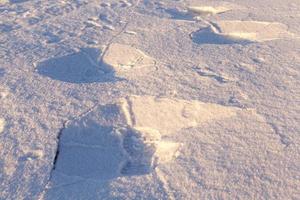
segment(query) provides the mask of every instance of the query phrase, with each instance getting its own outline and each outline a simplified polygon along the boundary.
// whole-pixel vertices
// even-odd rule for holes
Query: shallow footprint
[[[149,70],[149,68],[153,68],[155,65],[156,61],[152,58],[140,50],[134,47],[127,45],[115,43],[114,43],[110,45],[106,51],[103,56],[103,64],[105,64],[109,70],[110,70],[116,73],[116,75],[121,76],[131,73],[132,75],[136,75],[134,71],[141,70]]]

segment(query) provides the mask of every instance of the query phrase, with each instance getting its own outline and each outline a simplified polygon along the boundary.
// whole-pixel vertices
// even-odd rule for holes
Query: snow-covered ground
[[[300,0],[234,0],[222,1],[200,0],[42,0],[0,0],[0,200],[25,200],[152,199],[170,200],[221,199],[300,199]]]

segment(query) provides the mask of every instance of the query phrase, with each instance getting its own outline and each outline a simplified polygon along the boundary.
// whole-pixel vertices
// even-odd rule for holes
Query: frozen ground
[[[191,199],[300,199],[300,0],[230,0],[226,2],[205,0],[113,0],[105,1],[87,0],[49,1],[31,0],[0,0],[0,199],[6,200],[123,199],[160,199],[164,200]]]

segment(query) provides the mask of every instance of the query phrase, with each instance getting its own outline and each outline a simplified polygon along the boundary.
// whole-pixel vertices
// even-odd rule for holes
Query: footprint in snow
[[[102,52],[98,49],[90,48],[92,49],[82,49],[78,52],[64,56],[47,60],[39,63],[36,69],[39,74],[49,77],[52,79],[72,83],[82,83],[105,82],[110,82],[120,80],[126,78],[134,78],[140,75],[145,75],[150,70],[156,70],[156,61],[142,51],[134,47],[127,45],[114,43],[110,45]]]
[[[201,123],[235,116],[240,109],[227,107],[219,105],[200,102],[165,98],[157,98],[149,96],[128,96],[130,97],[120,99],[115,104],[100,105],[85,116],[70,122],[66,124],[59,137],[57,153],[52,174],[52,181],[57,182],[64,177],[79,177],[84,179],[106,181],[120,177],[129,176],[135,176],[149,174],[159,166],[173,161],[178,155],[179,150],[182,144],[168,140],[168,137],[184,128],[194,127]]]
[[[104,75],[109,73],[102,67],[98,59],[101,54],[100,50],[96,49],[82,49],[78,52],[74,53],[64,56],[50,59],[39,63],[36,68],[37,72],[41,75],[46,76],[52,79],[70,83],[83,83],[104,82],[109,82],[114,80],[109,77]]]
[[[190,35],[192,40],[196,43],[201,44],[246,44],[258,42],[263,42],[282,39],[286,39],[293,38],[295,35],[289,32],[287,26],[283,24],[275,22],[248,21],[241,21],[237,20],[233,21],[225,21],[219,21],[212,23],[207,27],[194,32]]]

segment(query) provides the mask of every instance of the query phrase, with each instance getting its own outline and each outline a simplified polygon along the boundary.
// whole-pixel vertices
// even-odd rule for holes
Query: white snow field
[[[200,199],[223,200],[231,199],[300,200],[300,4],[299,0],[121,0],[0,0],[0,200],[196,200]]]

